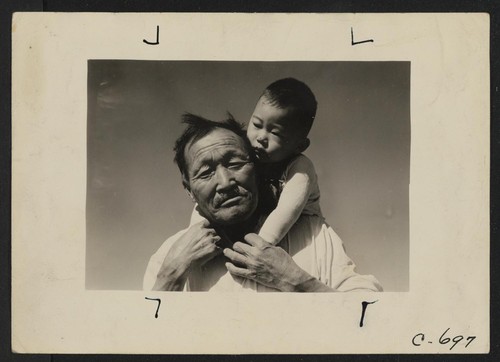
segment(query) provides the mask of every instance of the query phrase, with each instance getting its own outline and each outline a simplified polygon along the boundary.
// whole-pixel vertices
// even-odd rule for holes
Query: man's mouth
[[[217,207],[230,207],[239,204],[247,197],[247,193],[242,191],[237,191],[235,190],[234,192],[230,192],[219,194],[216,200],[215,205]]]
[[[220,203],[220,207],[228,207],[233,206],[238,204],[242,201],[243,197],[242,195],[237,195],[226,199]]]

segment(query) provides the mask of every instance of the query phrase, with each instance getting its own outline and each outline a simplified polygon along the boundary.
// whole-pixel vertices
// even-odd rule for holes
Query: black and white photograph
[[[409,291],[410,62],[250,62],[88,60],[88,154],[86,284],[87,289],[226,291]]]

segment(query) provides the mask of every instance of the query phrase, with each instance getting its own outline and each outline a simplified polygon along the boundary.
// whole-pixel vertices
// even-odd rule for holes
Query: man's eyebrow
[[[197,164],[193,164],[191,171],[190,178],[195,177],[203,170],[208,169],[212,166],[211,165],[207,163],[201,163]]]
[[[229,152],[225,155],[225,159],[229,160],[235,157],[240,157],[238,158],[246,159],[250,160],[250,156],[247,151],[241,150],[236,150],[238,151]]]

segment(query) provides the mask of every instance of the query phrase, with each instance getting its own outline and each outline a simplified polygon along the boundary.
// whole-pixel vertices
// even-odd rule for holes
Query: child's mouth
[[[254,152],[257,159],[260,160],[266,160],[268,157],[266,152],[261,148],[254,148]]]

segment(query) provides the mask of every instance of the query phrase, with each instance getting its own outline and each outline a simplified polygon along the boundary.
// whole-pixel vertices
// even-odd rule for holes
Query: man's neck
[[[223,243],[224,247],[232,247],[233,244],[238,241],[244,242],[244,236],[250,233],[257,232],[259,217],[255,214],[244,222],[233,225],[217,226],[215,228],[220,237],[223,239]]]

